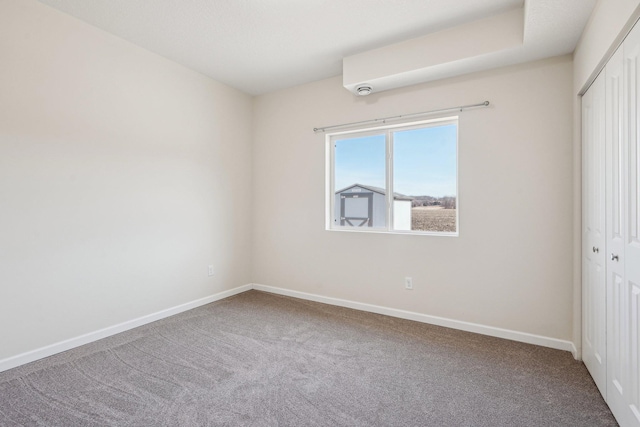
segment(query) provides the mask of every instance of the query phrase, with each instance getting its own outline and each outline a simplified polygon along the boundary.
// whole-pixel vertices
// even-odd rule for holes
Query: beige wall
[[[31,0],[1,0],[0,9],[0,315],[1,359],[252,282],[574,341],[579,347],[580,327],[580,125],[578,93],[589,80],[636,12],[640,0],[600,0],[572,60],[566,56],[357,98],[344,90],[338,77],[252,98]],[[460,114],[460,237],[454,238],[329,232],[324,230],[324,137],[310,131],[314,127],[490,100],[492,107]],[[403,290],[403,276],[414,277],[414,291]],[[215,277],[206,276],[206,266],[215,264]]]
[[[572,58],[562,57],[355,98],[343,88],[338,77],[257,97],[254,104],[254,155],[253,278],[257,283],[519,331],[566,340],[572,339],[573,227]],[[459,174],[460,238],[338,232],[324,230],[325,170],[324,135],[311,132],[314,127],[486,101],[491,101],[492,107],[461,113],[459,127]],[[403,277],[413,276],[414,291],[403,290]]]
[[[608,59],[607,55],[613,53],[611,49],[621,42],[620,36],[624,28],[629,24],[630,19],[640,5],[640,0],[599,0],[587,24],[574,53],[574,86],[576,93],[583,89],[590,79],[595,78],[594,74],[603,65],[602,61]]]
[[[1,0],[0,11],[0,359],[83,334],[250,282],[251,101],[250,97],[34,1]],[[207,278],[207,264],[215,264],[216,276]]]

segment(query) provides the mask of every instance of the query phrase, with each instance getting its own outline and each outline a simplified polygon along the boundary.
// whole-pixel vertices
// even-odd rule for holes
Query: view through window
[[[439,233],[457,235],[458,229],[457,172],[457,117],[414,124],[336,134],[328,136],[331,177],[329,200],[331,207],[330,228],[367,231],[414,232],[428,234]]]

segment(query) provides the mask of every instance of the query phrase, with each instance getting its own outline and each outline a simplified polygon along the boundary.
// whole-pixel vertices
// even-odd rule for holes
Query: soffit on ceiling
[[[232,1],[210,0],[38,0],[41,2],[142,47],[250,94],[261,94],[342,74],[342,58],[352,55],[470,22],[523,6],[523,0],[398,0],[392,2],[384,0],[250,0]],[[525,43],[531,43],[538,54],[547,48],[551,56],[572,52],[596,0],[527,0],[525,10],[534,10],[533,17],[525,22]],[[548,18],[553,21],[553,33],[548,32]]]

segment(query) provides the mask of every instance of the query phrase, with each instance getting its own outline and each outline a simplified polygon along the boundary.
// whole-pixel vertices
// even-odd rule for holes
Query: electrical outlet
[[[405,277],[405,289],[410,290],[414,289],[413,288],[412,278],[410,277]]]
[[[209,265],[208,268],[208,276],[213,276],[214,274],[214,267],[213,265]]]

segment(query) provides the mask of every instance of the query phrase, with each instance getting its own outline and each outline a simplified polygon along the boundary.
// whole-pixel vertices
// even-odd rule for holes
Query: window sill
[[[397,230],[375,229],[362,229],[340,228],[325,228],[326,231],[336,232],[357,233],[383,234],[402,235],[430,236],[439,237],[459,237],[459,232],[440,232],[418,231],[405,231]]]

